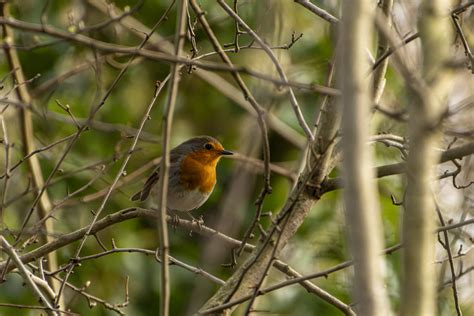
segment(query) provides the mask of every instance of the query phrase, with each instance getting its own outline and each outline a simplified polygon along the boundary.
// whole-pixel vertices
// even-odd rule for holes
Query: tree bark
[[[261,239],[255,249],[246,260],[234,273],[224,285],[201,308],[199,313],[227,302],[233,299],[238,299],[251,293],[265,272],[265,267],[269,261],[279,256],[281,251],[304,221],[314,203],[319,201],[321,185],[330,170],[333,151],[337,132],[340,125],[341,112],[335,104],[331,104],[334,100],[330,99],[327,109],[322,115],[315,144],[309,144],[311,154],[307,161],[305,170],[299,177],[296,185],[282,210],[278,214],[274,224],[269,228],[269,232],[277,225],[281,229],[278,244],[275,235],[270,242],[264,243]],[[227,315],[230,310],[220,312],[220,315]],[[305,185],[311,182],[311,189]],[[277,243],[277,248],[272,247]],[[287,225],[282,225],[284,221]]]
[[[383,229],[381,215],[378,202],[378,194],[374,180],[375,174],[373,167],[372,151],[368,144],[370,120],[371,97],[372,91],[369,78],[366,74],[369,67],[366,50],[370,45],[372,34],[374,12],[370,1],[366,0],[343,1],[342,9],[341,41],[346,44],[341,55],[341,66],[338,71],[342,88],[342,103],[343,111],[342,126],[343,164],[345,188],[344,193],[346,224],[348,228],[348,239],[354,263],[353,295],[357,313],[361,315],[390,315],[390,308],[388,298],[384,285],[385,267],[384,259],[381,255],[383,247]]]
[[[440,124],[446,109],[446,98],[449,87],[447,69],[443,69],[451,43],[450,34],[451,27],[448,23],[449,1],[437,0],[425,0],[422,5],[419,26],[422,43],[423,67],[423,78],[426,86],[414,93],[415,101],[410,107],[409,132],[410,148],[407,164],[407,188],[405,200],[405,211],[403,223],[403,240],[405,247],[403,255],[403,269],[404,277],[402,286],[401,315],[436,315],[436,276],[434,263],[435,237],[434,231],[436,216],[431,187],[434,179],[435,164],[439,161],[440,155],[435,148],[440,142]]]
[[[25,104],[32,104],[32,99],[27,86],[21,63],[14,45],[14,34],[11,28],[3,24],[3,38],[10,41],[10,47],[4,47],[4,51],[15,82],[19,85],[15,90],[18,100]],[[40,194],[37,212],[40,219],[45,218],[53,208],[47,190],[41,191],[44,186],[44,179],[39,160],[38,155],[33,155],[27,161],[28,170],[31,175],[34,187],[39,190]],[[23,152],[25,156],[35,151],[36,147],[34,143],[34,126],[31,111],[24,109],[19,110],[20,117]],[[53,222],[52,218],[48,218],[43,222],[39,236],[41,243],[45,244],[53,240],[52,236],[54,232]],[[58,261],[55,253],[49,253],[47,256],[47,261],[45,265],[48,270],[53,271],[58,268]],[[9,3],[1,3],[1,16],[9,18]],[[59,291],[60,283],[56,280],[51,278],[50,282],[55,292]],[[61,308],[65,308],[63,297],[60,297],[58,304]]]

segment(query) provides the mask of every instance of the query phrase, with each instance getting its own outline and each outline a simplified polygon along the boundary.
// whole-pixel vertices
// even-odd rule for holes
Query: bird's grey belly
[[[190,211],[200,207],[208,198],[210,194],[204,194],[198,190],[194,190],[183,192],[185,191],[176,191],[170,190],[168,194],[168,198],[167,205],[170,210],[183,211]]]
[[[212,191],[208,193],[203,193],[197,189],[195,190],[185,190],[182,186],[177,180],[178,177],[170,177],[170,180],[168,188],[167,202],[167,206],[169,210],[176,211],[191,211],[198,208],[203,205],[210,195]],[[154,187],[154,192],[153,196],[155,197],[154,201],[159,205],[159,202],[157,198],[155,198],[159,196],[159,185]]]

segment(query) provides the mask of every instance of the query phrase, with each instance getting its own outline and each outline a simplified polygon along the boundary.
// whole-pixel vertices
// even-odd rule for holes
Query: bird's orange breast
[[[180,177],[181,183],[186,189],[191,190],[197,189],[201,192],[206,193],[210,193],[213,189],[216,182],[216,166],[220,157],[206,151],[197,151],[186,156],[182,161],[180,165]]]

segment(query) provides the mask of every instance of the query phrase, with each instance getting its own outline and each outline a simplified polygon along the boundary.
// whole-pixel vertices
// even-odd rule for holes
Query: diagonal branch
[[[271,193],[270,176],[270,148],[267,125],[265,118],[266,114],[265,110],[257,101],[241,77],[238,73],[231,73],[234,79],[241,90],[244,97],[255,111],[258,121],[258,125],[262,134],[263,144],[264,172],[264,185],[255,203],[256,207],[256,213],[252,222],[246,232],[242,242],[242,245],[239,249],[238,254],[240,254],[245,245],[260,219],[263,206],[264,199],[266,195]],[[214,48],[226,65],[233,67],[233,63],[224,51],[215,34],[212,30],[204,14],[204,12],[197,3],[196,0],[191,0],[190,3]]]
[[[48,315],[59,315],[55,310],[52,300],[43,293],[38,287],[36,283],[32,278],[32,274],[27,269],[13,248],[3,236],[0,236],[0,241],[3,249],[9,256],[12,260],[15,266],[17,267],[25,282],[31,289],[40,299],[40,301],[46,306]]]
[[[115,53],[119,54],[140,56],[148,59],[170,63],[177,63],[197,67],[205,70],[221,72],[240,73],[246,74],[257,78],[271,82],[278,86],[301,88],[305,88],[322,94],[334,96],[339,95],[339,91],[335,89],[315,84],[306,84],[289,80],[285,82],[278,78],[254,71],[249,68],[240,66],[232,67],[219,63],[209,61],[203,62],[183,57],[179,57],[166,53],[162,53],[147,49],[142,49],[138,50],[134,47],[125,46],[102,41],[80,34],[67,32],[48,25],[40,25],[18,20],[11,18],[7,19],[0,17],[0,24],[10,26],[19,29],[62,39],[81,44],[106,53]],[[11,47],[7,43],[5,47]]]
[[[320,8],[308,0],[294,0],[294,1],[320,17],[330,23],[334,25],[338,24],[339,20],[339,19],[335,17],[326,11]]]
[[[239,299],[253,292],[256,286],[264,276],[269,266],[280,253],[303,222],[313,205],[321,197],[319,190],[321,184],[332,168],[332,155],[340,122],[341,112],[333,103],[331,98],[327,110],[322,114],[315,142],[308,145],[312,154],[311,159],[307,159],[305,170],[298,179],[296,185],[276,219],[269,228],[267,237],[259,241],[256,247],[246,260],[217,292],[202,306],[200,312],[226,303],[234,299]],[[315,184],[314,188],[310,189],[306,186],[308,181]],[[281,226],[284,222],[288,224]],[[223,310],[220,314],[227,312]]]
[[[230,16],[256,41],[269,57],[276,69],[282,81],[287,85],[288,83],[288,79],[279,62],[277,58],[271,49],[233,10],[222,0],[217,1],[226,12]],[[314,136],[311,131],[305,120],[293,90],[289,85],[288,87],[288,91],[291,103],[297,119],[300,126],[303,130],[307,137],[310,142],[314,141]]]

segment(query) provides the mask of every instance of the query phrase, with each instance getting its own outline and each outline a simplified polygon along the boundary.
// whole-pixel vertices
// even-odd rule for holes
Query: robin
[[[175,211],[181,211],[188,212],[198,208],[206,201],[212,192],[216,183],[216,167],[218,162],[223,155],[232,155],[233,153],[224,149],[218,140],[209,136],[199,136],[187,140],[170,151],[170,163],[167,202],[168,209]],[[135,194],[132,198],[133,201],[138,200],[143,201],[147,199],[156,183],[158,182],[160,174],[159,166],[149,177],[144,185],[143,189]]]

